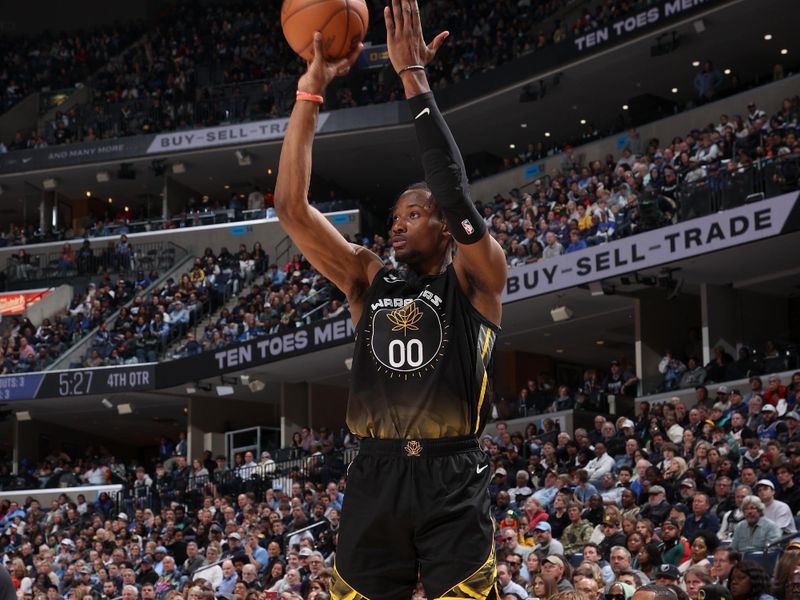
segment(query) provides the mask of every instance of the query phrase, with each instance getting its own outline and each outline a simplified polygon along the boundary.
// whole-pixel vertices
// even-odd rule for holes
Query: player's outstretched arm
[[[298,98],[290,118],[281,152],[275,195],[275,209],[281,224],[291,239],[312,265],[347,295],[354,321],[358,320],[360,301],[374,276],[382,266],[380,259],[370,251],[348,242],[318,210],[309,205],[308,200],[312,163],[312,147],[320,105],[314,98],[323,96],[327,85],[336,77],[347,73],[361,50],[361,44],[347,58],[332,62],[324,60],[320,33],[316,33],[314,40],[314,57],[305,73],[298,82]]]
[[[506,282],[507,268],[504,252],[500,246],[488,233],[484,222],[470,198],[465,166],[460,152],[430,90],[424,68],[432,59],[449,34],[443,31],[429,44],[425,44],[416,0],[392,0],[391,6],[384,9],[390,60],[401,78],[414,120],[426,181],[438,205],[442,209],[450,232],[458,245],[454,264],[461,286],[475,307],[492,322],[499,324],[501,313],[500,295]]]

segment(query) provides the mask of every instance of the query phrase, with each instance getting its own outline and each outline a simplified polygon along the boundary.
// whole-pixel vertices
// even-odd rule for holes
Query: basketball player
[[[428,598],[496,598],[496,574],[487,488],[490,476],[488,461],[476,440],[489,415],[490,360],[501,317],[501,292],[506,280],[505,257],[469,198],[464,162],[431,93],[424,70],[448,34],[444,32],[425,45],[416,2],[394,0],[385,13],[390,61],[401,79],[414,121],[427,184],[414,184],[399,196],[393,209],[390,237],[396,258],[409,267],[406,275],[385,268],[378,256],[360,246],[350,244],[307,202],[318,101],[330,80],[346,72],[357,56],[331,63],[322,60],[320,37],[315,38],[315,57],[298,83],[298,99],[290,120],[282,150],[274,205],[284,228],[309,261],[347,295],[356,335],[347,418],[348,429],[362,438],[360,453],[349,469],[331,593],[333,599],[408,600],[420,576]]]

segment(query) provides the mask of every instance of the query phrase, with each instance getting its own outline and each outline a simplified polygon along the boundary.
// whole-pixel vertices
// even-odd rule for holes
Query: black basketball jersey
[[[410,284],[396,270],[382,269],[371,283],[361,318],[356,328],[356,338],[346,422],[351,431],[359,436],[393,439],[418,439],[473,435],[478,433],[488,418],[492,355],[497,329],[479,314],[463,293],[451,263],[443,274],[421,278]]]

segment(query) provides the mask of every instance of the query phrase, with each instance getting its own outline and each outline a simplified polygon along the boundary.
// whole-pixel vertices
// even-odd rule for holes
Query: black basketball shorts
[[[474,437],[425,440],[387,440],[363,439],[358,456],[349,467],[335,562],[334,579],[331,589],[332,600],[409,600],[420,576],[428,599],[445,598],[496,599],[496,571],[493,541],[494,526],[491,518],[488,490],[490,472],[488,459]]]

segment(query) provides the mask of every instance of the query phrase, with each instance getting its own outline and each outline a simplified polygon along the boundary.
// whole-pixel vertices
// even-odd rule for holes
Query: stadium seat
[[[763,567],[768,573],[772,573],[778,558],[781,554],[783,548],[774,548],[767,551],[751,551],[743,553],[743,560],[754,561]]]

